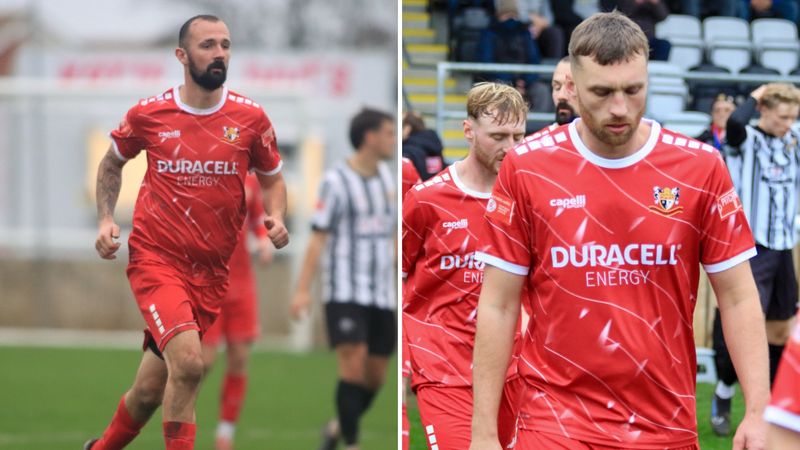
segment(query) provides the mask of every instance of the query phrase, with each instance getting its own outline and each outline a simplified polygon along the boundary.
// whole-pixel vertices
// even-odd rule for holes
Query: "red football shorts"
[[[201,336],[208,330],[219,314],[221,302],[225,297],[228,283],[206,286],[196,286],[187,282],[176,269],[162,263],[150,261],[136,261],[128,264],[127,273],[130,284],[141,313],[147,324],[145,332],[145,349],[149,340],[153,340],[162,353],[170,339],[179,332],[190,330],[197,330]]]
[[[473,405],[473,392],[471,387],[444,387],[424,386],[417,389],[417,400],[423,429],[428,447],[432,449],[434,444],[438,445],[438,450],[463,450],[469,448],[471,440],[471,429]],[[500,405],[498,417],[498,434],[500,441],[504,448],[513,438],[516,427],[516,410],[510,400],[517,397],[510,397],[509,383],[506,383]]]
[[[217,346],[223,337],[227,343],[246,343],[253,342],[260,334],[260,327],[258,317],[258,310],[254,279],[252,275],[247,277],[230,277],[228,294],[223,302],[219,317],[203,336],[203,345]]]
[[[519,429],[517,433],[517,439],[513,450],[540,450],[544,449],[553,450],[619,450],[626,447],[613,447],[580,441],[567,438],[561,435],[547,433],[526,429]],[[693,445],[670,448],[670,450],[700,450],[698,443]]]

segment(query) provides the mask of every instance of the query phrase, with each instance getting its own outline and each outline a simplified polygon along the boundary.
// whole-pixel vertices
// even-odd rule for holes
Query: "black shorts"
[[[363,342],[367,344],[369,355],[389,356],[395,348],[397,325],[394,311],[370,306],[364,306],[353,303],[331,302],[325,304],[326,320],[329,342],[332,349],[343,343],[358,343]]]
[[[767,320],[787,320],[795,316],[797,312],[798,294],[798,285],[795,273],[791,250],[774,250],[757,245],[757,255],[750,260],[750,264],[759,293],[762,309]]]

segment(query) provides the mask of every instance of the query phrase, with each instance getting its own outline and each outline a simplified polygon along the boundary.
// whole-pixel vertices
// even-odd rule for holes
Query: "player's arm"
[[[116,259],[115,253],[120,248],[120,243],[114,241],[120,237],[120,228],[114,221],[113,215],[120,191],[122,170],[127,161],[117,156],[112,144],[99,164],[96,183],[96,199],[99,230],[95,245],[97,252],[102,259]]]
[[[285,181],[280,171],[274,174],[268,175],[258,172],[256,174],[262,191],[264,211],[266,215],[264,223],[268,231],[268,236],[276,248],[281,248],[285,246],[289,243],[289,233],[285,226],[284,221],[287,203],[287,193]]]
[[[310,305],[310,292],[312,283],[319,263],[320,257],[328,238],[329,233],[326,231],[314,230],[310,237],[303,262],[301,268],[296,290],[291,303],[291,314],[295,319],[299,319],[306,315]]]
[[[769,426],[767,450],[795,450],[800,448],[800,433],[780,426],[771,424]]]
[[[497,423],[498,411],[506,374],[512,351],[513,341],[520,309],[520,294],[524,277],[486,264],[483,284],[478,304],[477,327],[475,342],[473,365],[473,380],[474,402],[471,450],[479,450],[500,449],[497,432]]]
[[[734,437],[733,449],[765,449],[767,425],[763,418],[765,408],[769,400],[769,376],[766,332],[757,289],[752,274],[749,263],[745,261],[729,269],[720,272],[708,274],[712,286],[717,297],[725,341],[741,385],[746,405],[745,416]]]

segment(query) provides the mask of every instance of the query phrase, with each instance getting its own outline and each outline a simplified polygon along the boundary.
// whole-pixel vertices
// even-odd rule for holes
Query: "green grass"
[[[697,407],[698,427],[700,446],[702,450],[728,450],[732,448],[732,436],[723,438],[715,435],[711,429],[709,421],[710,401],[714,386],[707,384],[699,384],[697,388]],[[420,423],[415,398],[410,394],[408,402],[408,410],[410,425],[410,441],[409,450],[427,450],[423,429]],[[737,394],[733,402],[732,413],[734,427],[740,422],[743,416],[743,399],[738,388]]]
[[[78,450],[87,438],[99,435],[108,423],[122,393],[130,386],[142,352],[122,350],[54,349],[0,347],[0,449],[29,450]],[[254,353],[250,367],[249,391],[237,430],[236,449],[241,450],[255,449],[304,450],[317,448],[321,425],[334,414],[333,393],[335,382],[335,360],[332,354],[325,352],[298,354],[275,352]],[[382,450],[395,447],[397,432],[396,371],[389,371],[389,378],[362,422],[362,450]],[[211,450],[217,415],[222,366],[218,365],[204,383],[197,405],[197,450]],[[163,448],[160,411],[154,417],[128,449],[139,450]],[[389,367],[396,367],[394,358]]]

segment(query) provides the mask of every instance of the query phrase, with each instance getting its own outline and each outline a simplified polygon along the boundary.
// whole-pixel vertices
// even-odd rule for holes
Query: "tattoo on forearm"
[[[107,154],[102,160],[98,170],[96,190],[96,197],[98,218],[113,215],[116,203],[120,192],[121,184],[121,174],[122,168],[112,160],[113,155]]]

